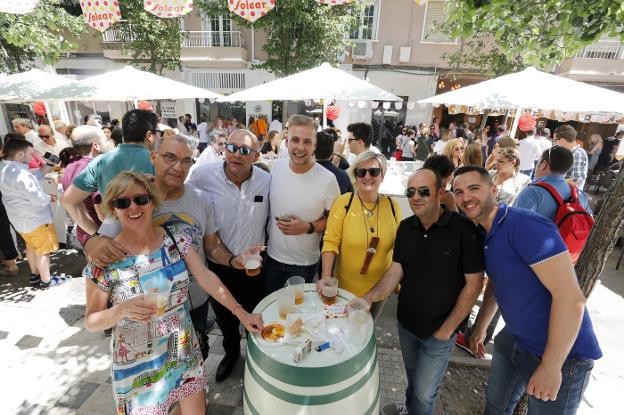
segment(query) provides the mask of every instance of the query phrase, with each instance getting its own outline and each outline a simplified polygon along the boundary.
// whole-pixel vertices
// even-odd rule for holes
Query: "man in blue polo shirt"
[[[456,170],[453,188],[458,206],[466,216],[479,224],[484,238],[485,269],[489,277],[480,311],[477,317],[470,343],[473,353],[484,354],[483,340],[489,322],[499,305],[506,325],[496,338],[490,376],[486,393],[486,414],[511,414],[524,391],[529,395],[529,413],[550,414],[574,414],[577,409],[594,361],[602,356],[589,316],[585,308],[585,298],[580,290],[568,250],[553,222],[531,211],[496,204],[496,189],[487,171],[481,167],[467,166]]]
[[[543,182],[552,186],[559,194],[564,201],[570,198],[571,192],[570,184],[566,181],[565,176],[567,172],[572,166],[574,159],[572,152],[566,148],[558,145],[544,151],[535,169],[536,182]],[[546,189],[538,186],[526,186],[518,195],[514,203],[514,207],[529,209],[539,214],[544,217],[554,221],[558,207],[556,200],[552,197]],[[584,192],[578,188],[579,202],[584,209],[591,214],[591,210]]]
[[[122,125],[124,143],[119,145],[116,149],[102,155],[91,161],[81,173],[75,177],[72,183],[64,193],[61,202],[69,214],[84,231],[93,235],[97,230],[97,226],[87,213],[83,202],[92,192],[99,192],[104,195],[108,182],[122,171],[128,170],[136,172],[154,174],[154,169],[150,157],[150,152],[157,137],[157,130],[158,116],[150,111],[136,109],[128,112],[123,116]]]

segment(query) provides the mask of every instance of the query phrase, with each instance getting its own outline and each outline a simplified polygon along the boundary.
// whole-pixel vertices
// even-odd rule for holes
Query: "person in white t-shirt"
[[[551,129],[539,127],[537,132],[536,139],[540,149],[540,154],[544,154],[542,153],[553,146],[552,142],[550,138],[550,130]]]
[[[38,133],[39,139],[34,145],[34,149],[38,152],[43,155],[46,153],[51,153],[58,156],[63,149],[69,147],[73,147],[64,138],[54,135],[50,127],[46,125],[39,126]]]
[[[33,146],[40,141],[36,132],[33,130],[32,123],[29,119],[23,118],[12,119],[12,125],[15,132],[24,136],[26,140],[30,142]]]
[[[277,118],[276,118],[272,120],[269,126],[269,131],[276,131],[281,132],[282,130],[282,125],[281,121]]]
[[[223,154],[227,138],[225,132],[216,132],[212,131],[209,135],[208,141],[209,143],[208,147],[202,152],[191,170],[191,172],[196,168],[201,165],[215,162],[223,160]],[[190,178],[190,172],[189,175]]]
[[[520,166],[519,168],[520,172],[531,178],[535,164],[535,163],[541,156],[540,148],[542,148],[535,137],[535,129],[526,132],[527,136],[523,139],[521,139],[518,145],[518,150],[520,154]]]
[[[288,145],[289,159],[280,159],[273,166],[271,170],[269,233],[267,253],[264,269],[265,294],[271,293],[284,286],[287,279],[293,276],[301,276],[310,284],[317,273],[320,256],[320,247],[321,233],[325,230],[327,215],[335,198],[341,193],[335,175],[316,162],[313,157],[316,146],[316,125],[309,116],[295,115],[289,118]]]
[[[205,116],[202,113],[202,117],[200,118],[200,122],[197,126],[197,130],[199,137],[199,142],[198,149],[200,153],[203,153],[206,148],[207,148],[209,139],[209,127]]]

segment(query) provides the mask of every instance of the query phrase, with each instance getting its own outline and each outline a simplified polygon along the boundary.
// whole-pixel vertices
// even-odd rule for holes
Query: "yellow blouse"
[[[381,278],[392,262],[392,253],[397,229],[402,217],[400,208],[398,203],[390,200],[388,196],[380,195],[379,205],[376,209],[374,204],[367,203],[363,205],[358,197],[354,195],[348,213],[345,208],[352,193],[346,193],[335,199],[330,211],[323,240],[323,252],[333,252],[338,256],[333,275],[339,280],[339,287],[347,290],[357,296],[362,296],[372,288]],[[361,268],[364,262],[370,241],[373,236],[377,236],[380,240],[366,273],[360,274]],[[370,216],[365,215],[367,209],[374,211],[374,215]],[[390,202],[394,207],[394,216],[393,218]]]

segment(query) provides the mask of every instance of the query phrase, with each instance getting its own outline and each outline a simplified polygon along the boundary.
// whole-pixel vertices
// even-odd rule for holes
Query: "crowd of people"
[[[373,129],[369,123],[350,123],[344,136],[338,128],[322,129],[313,118],[293,114],[284,125],[258,117],[246,129],[235,120],[217,119],[210,128],[203,113],[197,126],[189,114],[166,126],[153,110],[130,110],[117,125],[103,126],[95,116],[79,127],[55,124],[56,133],[43,124],[35,134],[24,119],[13,121],[15,132],[5,136],[0,172],[0,191],[5,212],[0,211],[3,244],[12,226],[25,240],[31,283],[43,288],[62,284],[68,279],[50,271],[50,254],[59,248],[50,207],[56,196],[44,193],[39,178],[63,166],[61,203],[73,221],[88,263],[83,272],[86,282],[86,328],[95,332],[112,328],[112,382],[117,411],[122,414],[167,413],[172,407],[184,414],[205,412],[205,376],[201,363],[208,355],[206,320],[210,305],[223,335],[224,357],[217,367],[216,382],[226,380],[240,356],[240,323],[252,334],[263,329],[262,317],[251,313],[261,298],[283,287],[288,277],[301,276],[309,283],[337,277],[341,287],[368,301],[372,318],[377,318],[389,294],[398,291],[399,338],[408,378],[405,404],[395,408],[399,413],[431,414],[444,373],[456,342],[481,358],[501,314],[507,326],[496,335],[487,397],[487,414],[510,414],[525,390],[529,395],[529,413],[575,413],[595,360],[602,355],[573,269],[573,257],[554,220],[558,209],[557,193],[564,201],[577,194],[581,207],[591,213],[582,189],[593,157],[606,149],[591,148],[588,155],[576,142],[576,131],[567,124],[556,129],[552,141],[546,128],[528,132],[518,143],[499,126],[475,133],[453,124],[442,131],[436,119],[429,127],[404,128],[396,139],[397,159],[423,161],[423,166],[409,177],[405,192],[413,216],[405,218],[398,201],[379,192],[388,170],[387,157],[373,145]],[[164,311],[144,297],[144,284],[164,276],[172,286]],[[261,277],[248,277],[243,258],[253,254],[263,256]],[[2,245],[6,273],[17,273],[15,248]],[[467,317],[484,289],[483,303],[473,325]],[[138,375],[151,378],[149,391],[135,381]]]

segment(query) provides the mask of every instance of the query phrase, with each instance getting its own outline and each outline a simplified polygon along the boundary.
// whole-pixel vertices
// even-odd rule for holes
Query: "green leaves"
[[[59,6],[59,0],[40,0],[35,10],[29,14],[19,15],[4,13],[0,13],[0,71],[10,73],[19,72],[27,69],[32,66],[34,58],[40,58],[47,63],[53,64],[59,59],[61,55],[74,49],[75,45],[65,37],[78,38],[86,26],[81,17],[72,16]]]

